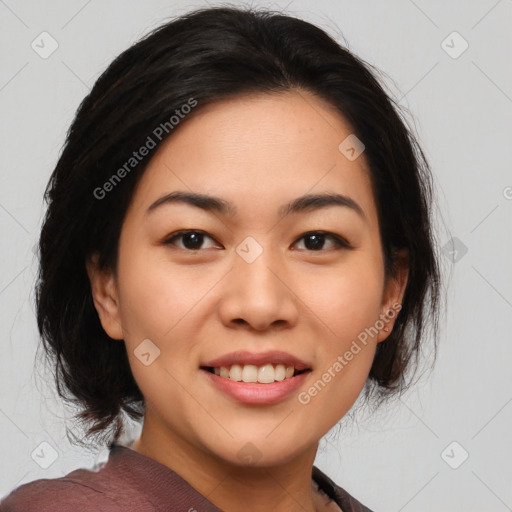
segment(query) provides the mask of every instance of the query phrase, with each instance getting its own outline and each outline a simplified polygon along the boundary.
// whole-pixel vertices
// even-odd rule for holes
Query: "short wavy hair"
[[[144,398],[132,375],[124,343],[110,338],[103,329],[94,305],[85,263],[93,253],[99,253],[99,268],[116,270],[121,225],[137,184],[151,158],[144,159],[112,189],[107,200],[99,200],[94,192],[142,146],[155,128],[167,120],[192,97],[200,106],[243,94],[305,90],[328,102],[349,122],[355,134],[364,144],[378,214],[386,276],[396,275],[396,250],[408,249],[409,279],[393,331],[378,345],[366,385],[367,397],[385,399],[408,386],[407,371],[417,365],[420,345],[430,325],[437,335],[440,291],[440,273],[432,224],[433,178],[428,164],[397,103],[387,95],[369,66],[319,28],[307,22],[279,12],[248,8],[221,7],[196,10],[167,22],[124,51],[103,72],[80,105],[67,134],[62,153],[45,189],[47,208],[39,240],[40,263],[36,286],[37,322],[45,354],[50,362],[60,398],[79,406],[78,420],[87,426],[85,438],[94,435],[109,443],[123,434],[123,413],[138,421],[144,415]],[[172,131],[156,143],[157,149]]]

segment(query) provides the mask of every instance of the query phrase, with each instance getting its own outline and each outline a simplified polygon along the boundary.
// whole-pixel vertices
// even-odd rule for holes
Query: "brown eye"
[[[344,248],[349,249],[350,245],[340,237],[332,233],[321,231],[314,231],[306,233],[299,238],[299,240],[304,240],[305,250],[320,252],[324,249],[327,241],[328,249],[333,248],[337,249]]]
[[[184,230],[173,234],[169,237],[163,242],[166,245],[173,245],[177,246],[182,249],[187,250],[196,251],[201,249],[204,242],[208,239],[213,241],[215,240],[204,232],[199,230]],[[177,240],[181,240],[181,244],[176,243]]]

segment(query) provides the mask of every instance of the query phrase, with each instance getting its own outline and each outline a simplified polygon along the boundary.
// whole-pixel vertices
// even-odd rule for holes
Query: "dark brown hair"
[[[415,365],[425,330],[430,324],[437,334],[440,278],[431,223],[432,175],[423,153],[400,113],[400,108],[388,97],[367,64],[314,25],[281,13],[243,8],[220,7],[197,10],[164,24],[118,56],[96,82],[89,95],[83,100],[69,129],[63,150],[44,194],[48,205],[39,241],[40,267],[36,289],[37,319],[44,349],[53,367],[59,396],[82,409],[76,417],[88,425],[87,436],[102,435],[105,443],[117,439],[123,428],[122,414],[140,420],[144,411],[144,399],[131,373],[124,342],[111,340],[103,329],[93,303],[85,262],[95,252],[99,253],[99,268],[116,269],[118,241],[123,220],[137,183],[151,157],[143,159],[101,198],[97,192],[163,122],[169,128],[156,147],[173,133],[168,120],[193,97],[198,107],[236,95],[305,89],[326,101],[348,120],[358,138],[363,141],[378,213],[386,276],[395,274],[395,250],[408,248],[409,278],[402,305],[391,335],[378,345],[367,383],[367,395],[379,400],[406,388],[406,371]]]

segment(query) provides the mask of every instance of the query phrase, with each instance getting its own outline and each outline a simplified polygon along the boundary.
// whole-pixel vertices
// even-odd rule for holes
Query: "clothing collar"
[[[170,508],[174,504],[186,503],[188,507],[205,512],[223,512],[200,493],[178,474],[169,467],[126,446],[114,442],[109,445],[109,458],[105,465],[106,470],[115,470],[129,481],[131,485],[138,487],[155,507],[160,507],[164,502]],[[312,478],[317,483],[319,488],[341,508],[343,512],[372,512],[356,500],[346,491],[337,485],[317,467],[313,465],[312,472]]]

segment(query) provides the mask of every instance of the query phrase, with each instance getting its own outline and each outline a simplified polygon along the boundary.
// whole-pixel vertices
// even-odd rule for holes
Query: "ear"
[[[91,287],[93,301],[101,322],[102,326],[105,331],[111,338],[120,340],[124,339],[124,335],[121,323],[118,294],[113,271],[98,270],[98,263],[99,255],[95,252],[86,263],[86,267]]]
[[[409,268],[408,255],[407,249],[401,249],[395,253],[394,257],[395,273],[395,277],[387,277],[384,289],[382,303],[382,308],[380,318],[384,324],[377,337],[378,344],[383,341],[389,336],[393,329],[396,318],[401,308],[402,301],[408,281]]]

